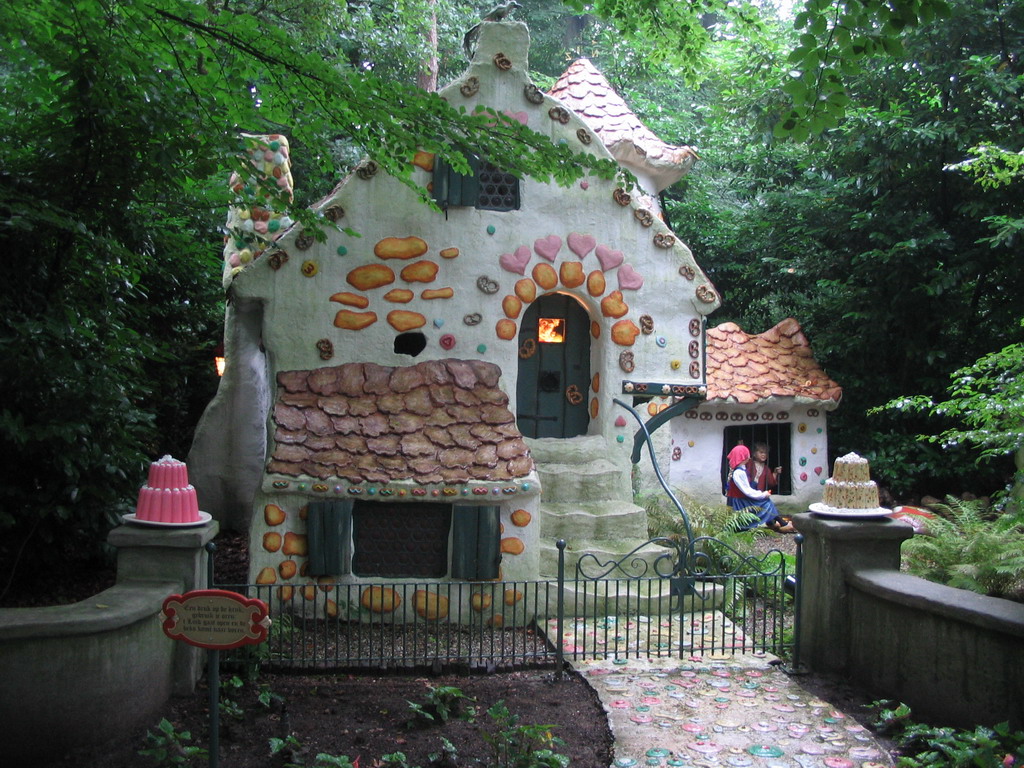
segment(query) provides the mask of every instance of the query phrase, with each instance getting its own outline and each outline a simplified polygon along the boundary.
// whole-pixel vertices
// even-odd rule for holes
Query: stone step
[[[553,502],[617,500],[628,502],[632,500],[631,467],[626,456],[609,445],[604,438],[597,436],[559,440],[547,438],[527,440],[537,468],[541,483],[543,500]]]
[[[632,498],[629,470],[604,459],[596,459],[585,464],[541,463],[536,465],[541,484],[543,500],[553,502],[590,501],[616,501],[629,502]]]
[[[643,541],[648,538],[646,510],[633,504],[616,501],[603,501],[584,504],[576,502],[542,502],[539,509],[540,535],[543,540],[556,540],[560,538],[570,542],[582,535],[594,540],[620,541],[624,539]]]

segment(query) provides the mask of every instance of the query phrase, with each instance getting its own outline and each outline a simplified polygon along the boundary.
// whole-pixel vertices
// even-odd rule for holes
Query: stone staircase
[[[649,544],[646,511],[632,502],[631,467],[627,457],[600,436],[584,436],[570,439],[527,439],[541,480],[542,493],[539,507],[540,529],[540,577],[547,580],[557,578],[558,551],[556,543],[561,538],[567,542],[565,553],[566,581],[575,578],[577,564],[583,557],[588,575],[595,575],[606,570],[598,564],[611,564],[634,552],[624,565],[630,572],[615,570],[607,575],[612,579],[624,579],[634,575],[656,576],[652,563],[667,553],[664,548]],[[590,615],[619,612],[624,606],[630,612],[664,613],[670,610],[668,580],[661,582],[615,582],[602,590],[594,584],[567,585],[564,596],[567,608],[574,606]],[[712,602],[701,601],[693,610],[706,610],[713,607]],[[652,591],[651,586],[660,586],[660,590]]]

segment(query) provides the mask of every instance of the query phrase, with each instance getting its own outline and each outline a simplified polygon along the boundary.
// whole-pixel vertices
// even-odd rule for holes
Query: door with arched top
[[[523,436],[566,438],[586,434],[589,423],[587,400],[590,375],[590,318],[584,307],[572,296],[556,293],[540,297],[525,312],[520,326],[516,421]]]

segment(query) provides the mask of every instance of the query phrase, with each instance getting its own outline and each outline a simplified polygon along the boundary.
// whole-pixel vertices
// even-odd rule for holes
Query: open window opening
[[[421,332],[407,332],[402,333],[395,337],[393,350],[397,354],[401,354],[416,358],[425,348],[427,343],[426,336]]]
[[[781,495],[792,495],[792,466],[791,445],[792,425],[788,423],[776,424],[746,424],[726,427],[723,432],[723,445],[722,486],[725,487],[729,472],[728,463],[724,458],[740,441],[753,452],[754,444],[763,443],[768,447],[768,466],[773,468],[782,466],[782,471],[778,478],[778,486],[774,493]]]

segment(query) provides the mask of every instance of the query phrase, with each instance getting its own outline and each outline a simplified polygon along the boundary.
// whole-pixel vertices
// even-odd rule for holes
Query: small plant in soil
[[[304,757],[305,752],[301,744],[294,735],[289,734],[286,738],[269,738],[271,756],[284,759],[283,768],[326,768],[356,768],[356,764],[352,763],[347,756],[337,756],[324,753],[317,753],[313,763],[306,763]]]
[[[157,726],[156,732],[147,731],[147,742],[150,746],[145,749],[139,750],[140,755],[151,758],[157,766],[192,766],[194,758],[208,758],[208,753],[206,749],[187,743],[192,739],[190,731],[177,731],[172,723],[164,717]]]
[[[409,706],[413,713],[408,722],[409,727],[422,726],[440,723],[442,724],[453,718],[473,723],[477,713],[476,708],[470,704],[475,700],[465,695],[459,688],[452,686],[431,686],[423,701],[419,703],[409,701]]]
[[[511,713],[503,701],[498,701],[487,711],[496,730],[482,732],[482,737],[491,748],[492,760],[487,764],[492,768],[566,768],[569,764],[569,758],[554,751],[551,747],[565,743],[550,733],[555,725],[518,725],[519,717]]]

